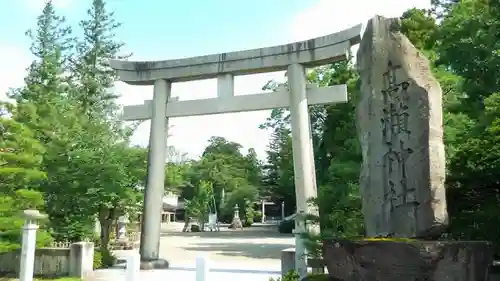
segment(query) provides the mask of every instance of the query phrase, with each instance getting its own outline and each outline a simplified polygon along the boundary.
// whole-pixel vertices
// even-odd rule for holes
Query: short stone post
[[[288,248],[281,251],[281,272],[282,278],[290,271],[295,269],[295,248]]]
[[[210,268],[209,267],[209,260],[207,256],[203,255],[196,258],[196,281],[209,281],[208,277]]]
[[[25,223],[23,227],[22,243],[22,247],[20,261],[20,266],[19,281],[33,281],[34,267],[35,256],[36,242],[36,232],[39,227],[36,221],[46,217],[47,216],[42,214],[37,210],[26,210],[23,212],[25,219]]]
[[[285,217],[285,204],[283,200],[281,203],[281,220],[284,221]]]
[[[94,250],[94,243],[90,242],[77,242],[70,245],[69,270],[69,277],[76,277],[82,279],[92,274],[93,270]]]
[[[134,251],[131,255],[127,257],[126,270],[126,281],[138,281],[139,279],[140,265],[140,254]]]

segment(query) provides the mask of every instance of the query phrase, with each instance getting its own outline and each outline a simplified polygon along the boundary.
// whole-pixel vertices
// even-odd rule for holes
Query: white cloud
[[[350,27],[360,23],[366,24],[367,20],[376,15],[380,15],[388,17],[399,17],[403,12],[412,7],[425,8],[430,7],[430,0],[408,0],[404,1],[398,0],[379,0],[375,1],[357,0],[351,0],[347,1],[341,0],[319,0],[316,5],[304,10],[296,15],[291,25],[291,36],[295,41],[311,39],[315,37],[327,35]]]
[[[172,145],[182,152],[186,152],[191,158],[200,156],[207,144],[207,140],[212,136],[221,136],[231,141],[239,142],[246,149],[253,148],[257,151],[259,158],[264,159],[270,133],[257,127],[266,120],[269,115],[270,111],[260,111],[258,112],[248,112],[203,116],[198,116],[178,118],[172,118],[169,122],[172,127],[169,132],[168,145]],[[172,87],[172,96],[177,97],[181,100],[188,100],[210,98],[216,97],[217,84],[215,79],[188,82],[174,83]],[[253,94],[262,92],[261,88],[267,82],[272,79],[283,81],[284,73],[278,72],[235,77],[235,95]],[[129,86],[121,82],[116,85],[117,91],[121,94],[120,103],[125,105],[136,104],[142,104],[145,100],[152,99],[153,91],[152,86]],[[147,145],[149,138],[150,122],[146,121],[138,128],[133,137],[133,142],[142,145]]]
[[[0,67],[0,100],[7,100],[6,94],[9,88],[19,87],[23,85],[25,74],[26,76],[26,69],[31,62],[31,58],[29,54],[23,48],[19,48],[14,46],[6,45],[0,45],[0,61],[3,67]]]
[[[408,0],[404,1],[398,0],[380,0],[376,1],[354,0],[345,1],[335,0],[319,0],[316,5],[304,10],[296,15],[291,25],[290,34],[294,41],[301,41],[334,33],[359,24],[363,24],[363,30],[368,20],[374,16],[379,15],[387,17],[399,17],[407,10],[414,7],[419,8],[430,8],[430,0]],[[356,45],[350,48],[355,60],[359,45]]]

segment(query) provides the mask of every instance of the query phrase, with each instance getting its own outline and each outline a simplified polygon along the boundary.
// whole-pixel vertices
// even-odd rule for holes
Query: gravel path
[[[209,257],[212,270],[210,275],[213,280],[235,280],[236,278],[240,281],[250,280],[255,281],[268,281],[271,276],[278,277],[280,269],[280,251],[294,246],[294,238],[290,235],[282,235],[276,232],[276,228],[259,224],[243,230],[229,230],[226,226],[221,226],[221,232],[185,233],[181,232],[183,224],[179,223],[173,223],[164,226],[160,243],[160,257],[170,261],[170,270],[141,271],[139,280],[174,280],[182,278],[187,281],[194,280],[195,258],[201,254]],[[98,270],[92,280],[107,281],[115,280],[119,281],[125,280],[123,269]],[[131,251],[116,251],[117,257],[126,257]]]

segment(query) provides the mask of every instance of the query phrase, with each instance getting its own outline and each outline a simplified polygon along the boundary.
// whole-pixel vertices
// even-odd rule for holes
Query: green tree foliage
[[[79,116],[74,114],[77,110],[77,105],[70,97],[70,82],[64,74],[68,70],[67,65],[68,53],[71,47],[70,29],[66,26],[64,18],[57,15],[51,2],[48,1],[37,21],[37,26],[35,30],[31,30],[27,33],[32,40],[31,51],[36,59],[31,65],[23,87],[11,92],[11,96],[15,99],[20,107],[13,115],[13,119],[22,123],[34,132],[35,139],[41,143],[45,149],[42,162],[43,169],[47,174],[47,178],[41,185],[40,189],[44,194],[46,204],[45,209],[49,215],[51,227],[56,238],[67,238],[71,240],[80,240],[85,234],[92,235],[82,230],[86,227],[80,227],[76,230],[72,225],[87,225],[87,229],[91,229],[92,221],[86,212],[85,204],[74,204],[78,197],[66,196],[81,185],[72,179],[71,165],[73,161],[74,151],[79,142],[77,137],[82,135],[83,129],[80,123]],[[65,237],[60,237],[63,232]]]
[[[32,131],[27,127],[11,118],[11,115],[16,113],[18,108],[11,104],[1,103],[0,106],[0,252],[3,252],[16,249],[20,247],[21,237],[21,228],[24,222],[22,211],[28,209],[41,209],[44,205],[43,195],[39,190],[41,182],[45,179],[46,175],[41,169],[42,155],[45,152],[43,146],[35,139]],[[40,230],[37,236],[37,245],[44,246],[51,242],[51,236],[44,230]]]
[[[51,230],[56,239],[74,241],[93,236],[95,216],[100,219],[102,230],[101,244],[106,246],[109,240],[110,226],[117,217],[125,212],[134,212],[141,199],[141,193],[136,187],[144,184],[146,163],[146,154],[143,148],[130,147],[129,138],[136,125],[128,127],[117,119],[115,97],[111,89],[116,75],[107,64],[107,59],[116,57],[122,44],[114,40],[114,29],[119,26],[113,19],[113,14],[106,11],[104,1],[94,0],[88,10],[88,18],[81,22],[83,36],[79,39],[73,38],[63,18],[57,15],[51,2],[47,2],[38,20],[36,29],[27,33],[32,40],[31,50],[36,58],[29,69],[24,86],[11,92],[10,96],[15,99],[20,109],[12,114],[12,119],[21,123],[34,133],[34,137],[43,147],[41,167],[47,176],[39,186],[45,200],[45,210],[49,215]]]
[[[22,214],[23,211],[29,209],[38,209],[43,208],[44,202],[42,193],[34,190],[26,189],[18,189],[10,193],[0,192],[0,253],[21,248],[22,233],[21,229],[25,221],[25,219]],[[36,245],[41,247],[49,245],[53,241],[51,236],[48,231],[44,228],[46,225],[45,220],[38,223],[43,227],[37,231]]]
[[[263,194],[270,196],[275,202],[283,201],[285,204],[286,213],[290,214],[294,212],[295,200],[295,196],[293,172],[293,162],[292,149],[291,132],[289,128],[289,123],[285,123],[284,116],[284,111],[281,109],[274,109],[265,124],[261,125],[261,128],[268,128],[272,130],[271,139],[267,153],[267,162],[263,166],[263,179],[262,184]]]
[[[0,103],[0,181],[1,191],[6,193],[15,191],[21,188],[38,190],[41,182],[47,176],[44,172],[40,170],[44,148],[34,137],[33,132],[27,127],[11,118],[11,114],[16,114],[17,109],[14,105],[6,103]]]
[[[498,39],[498,31],[500,27],[500,6],[496,1],[482,0],[469,0],[465,1],[460,1],[452,5],[445,5],[446,13],[442,20],[438,33],[439,46],[438,48],[439,58],[438,63],[448,66],[452,71],[460,76],[464,79],[464,89],[467,93],[469,106],[476,105],[471,108],[480,107],[483,99],[500,90],[500,71],[498,67],[500,60],[498,53],[500,46]]]
[[[104,0],[93,0],[87,12],[88,19],[83,20],[79,23],[83,31],[82,39],[77,40],[76,57],[71,64],[72,80],[75,86],[71,96],[79,106],[80,122],[86,134],[82,134],[81,146],[74,157],[78,159],[75,163],[79,169],[79,178],[82,188],[77,191],[86,198],[87,214],[92,218],[96,213],[101,225],[101,245],[106,247],[109,241],[111,226],[117,217],[127,212],[129,207],[135,207],[140,199],[140,193],[137,187],[145,181],[146,154],[144,149],[130,147],[129,139],[135,127],[128,127],[118,120],[115,101],[117,96],[110,90],[117,76],[107,63],[108,59],[117,58],[123,44],[116,41],[114,32],[120,25],[114,21],[113,13],[107,11]]]
[[[239,207],[239,211],[240,217],[244,226],[250,226],[254,221],[255,212],[254,208],[254,204],[258,199],[258,195],[259,195],[257,187],[252,185],[246,185],[244,186],[240,186],[228,194],[227,198],[226,198],[221,207],[221,216],[224,221],[229,222],[232,220],[234,213],[234,208],[237,204]]]
[[[73,78],[78,81],[79,89],[75,93],[76,97],[84,112],[88,113],[113,115],[115,108],[115,100],[118,96],[110,90],[113,86],[116,79],[116,73],[108,65],[109,59],[126,58],[130,56],[120,56],[120,52],[124,44],[115,40],[115,30],[122,25],[114,20],[114,13],[107,11],[105,0],[93,0],[90,7],[87,11],[87,19],[80,21],[80,26],[83,30],[83,35],[76,45],[76,59],[73,60],[72,69]]]
[[[190,186],[187,176],[188,172],[191,167],[190,163],[174,163],[170,162],[166,164],[165,175],[165,191],[170,192],[177,194],[181,194],[185,187]]]
[[[417,45],[423,46],[424,52],[433,54],[434,72],[443,89],[443,102],[445,114],[445,139],[447,159],[447,203],[451,222],[450,233],[451,237],[459,239],[499,241],[500,231],[494,227],[498,222],[495,210],[499,204],[498,171],[498,164],[499,151],[497,146],[498,100],[500,85],[498,78],[498,35],[499,17],[498,2],[478,0],[458,1],[435,0],[430,11],[412,10],[403,15],[403,25],[409,38]],[[423,34],[425,29],[428,35],[415,36],[415,34]],[[424,22],[421,15],[426,15]],[[439,22],[433,19],[440,18]]]
[[[211,183],[206,181],[201,181],[195,187],[195,191],[193,196],[190,200],[186,200],[185,203],[186,216],[192,218],[196,219],[196,220],[202,231],[203,231],[205,222],[208,220],[208,215],[210,211],[210,206],[213,196],[213,188]]]
[[[357,136],[355,118],[355,105],[358,89],[356,73],[347,61],[315,69],[308,74],[308,82],[322,86],[329,86],[339,84],[347,84],[351,96],[348,103],[339,105],[313,106],[309,107],[313,136],[318,194],[317,204],[320,212],[320,224],[323,229],[323,233],[330,235],[343,236],[355,234],[359,235],[362,229],[362,219],[360,211],[361,203],[360,199],[358,181],[360,169],[361,155]],[[272,136],[267,157],[268,163],[264,166],[265,170],[263,183],[266,190],[270,191],[275,201],[283,200],[288,214],[295,212],[295,196],[292,147],[291,141],[290,118],[289,111],[282,109],[275,109],[261,128],[271,130]]]
[[[207,181],[212,183],[214,200],[217,212],[223,215],[221,220],[230,221],[232,217],[232,208],[235,206],[230,206],[223,201],[233,197],[232,202],[240,202],[243,197],[250,201],[252,206],[257,196],[257,190],[260,184],[261,174],[260,163],[257,158],[254,150],[249,150],[247,156],[241,153],[242,146],[237,143],[231,142],[221,137],[213,137],[209,140],[209,144],[204,151],[200,160],[191,162],[187,177],[190,182],[183,191],[183,197],[189,199],[193,196],[193,189],[199,181]]]

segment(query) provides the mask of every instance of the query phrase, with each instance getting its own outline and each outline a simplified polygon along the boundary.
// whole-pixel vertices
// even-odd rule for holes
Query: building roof
[[[175,206],[167,203],[163,203],[163,211],[166,211],[175,212],[176,209],[178,209],[178,206]]]

